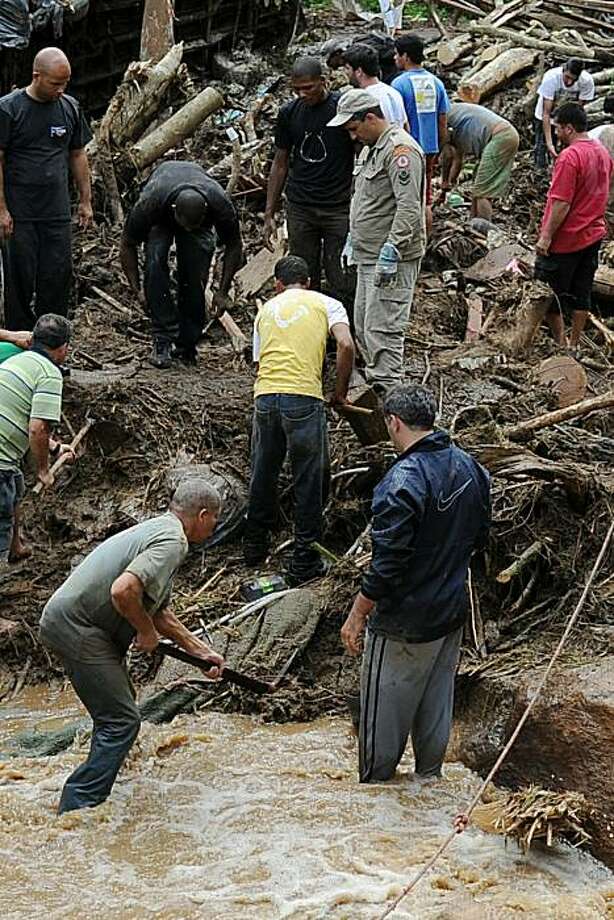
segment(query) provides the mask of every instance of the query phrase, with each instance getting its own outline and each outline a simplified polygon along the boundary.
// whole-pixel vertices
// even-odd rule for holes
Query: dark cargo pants
[[[455,674],[458,662],[462,633],[461,628],[438,640],[422,643],[411,643],[367,632],[361,672],[361,703],[359,733],[359,773],[361,782],[383,782],[393,777],[411,735],[415,761],[415,773],[423,777],[436,777],[440,775],[452,725]]]
[[[83,663],[60,655],[67,674],[77,695],[89,713],[93,721],[91,744],[88,758],[66,780],[61,796],[58,813],[99,805],[108,798],[118,773],[138,734],[140,726],[140,715],[135,701],[133,688],[123,661],[106,660],[94,663]]]
[[[5,286],[5,317],[6,327],[11,330],[31,330],[39,316],[50,312],[67,316],[72,276],[71,229],[70,222],[57,221],[45,222],[15,220],[13,232],[5,244],[4,251]]]
[[[181,348],[189,352],[194,350],[201,336],[206,317],[205,293],[211,262],[215,247],[215,237],[211,229],[188,232],[178,226],[171,228],[157,224],[151,229],[147,240],[144,284],[146,303],[151,316],[153,335],[155,340],[174,342]],[[169,263],[169,252],[174,239],[176,247],[177,263],[177,306],[171,294]]]

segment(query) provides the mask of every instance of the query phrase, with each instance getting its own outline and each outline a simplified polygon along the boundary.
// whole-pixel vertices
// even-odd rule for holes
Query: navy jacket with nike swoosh
[[[376,608],[369,620],[369,628],[372,632],[412,642],[428,642],[445,636],[463,624],[467,613],[466,579],[470,558],[474,550],[485,546],[490,522],[490,478],[486,470],[466,452],[452,444],[446,431],[437,431],[423,439],[400,455],[374,491],[372,534],[373,555],[370,568],[363,580],[362,593],[376,602]]]

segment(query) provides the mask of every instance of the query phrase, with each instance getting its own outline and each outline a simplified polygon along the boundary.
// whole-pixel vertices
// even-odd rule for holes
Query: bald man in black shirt
[[[76,100],[64,92],[71,76],[70,63],[60,48],[45,48],[34,59],[32,80],[27,88],[15,90],[0,99],[0,243],[4,243],[4,264],[7,282],[6,325],[11,330],[32,330],[37,317],[49,312],[66,315],[72,275],[71,239],[71,206],[69,190],[69,171],[77,185],[79,193],[78,221],[81,228],[87,227],[92,220],[90,175],[85,147],[92,136]]]
[[[225,247],[223,270],[218,292],[214,296],[214,305],[223,307],[232,281],[243,260],[242,242],[238,217],[232,201],[219,184],[197,163],[186,161],[165,162],[153,171],[126,222],[120,245],[120,258],[125,274],[133,289],[140,294],[140,281],[138,263],[138,245],[144,242],[146,249],[144,287],[144,297],[152,321],[154,345],[150,361],[157,368],[169,368],[173,355],[191,364],[196,360],[196,346],[201,335],[206,315],[204,294],[216,241]],[[173,301],[170,286],[168,254],[174,240],[177,254],[177,305]]]

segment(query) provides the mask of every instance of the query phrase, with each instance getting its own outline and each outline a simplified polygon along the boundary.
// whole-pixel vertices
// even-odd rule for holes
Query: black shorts
[[[587,311],[591,309],[591,297],[594,278],[598,265],[598,256],[601,240],[581,250],[568,253],[551,253],[546,256],[538,255],[535,264],[535,278],[548,284],[556,295],[548,312],[557,312],[561,309],[566,311],[573,310]]]

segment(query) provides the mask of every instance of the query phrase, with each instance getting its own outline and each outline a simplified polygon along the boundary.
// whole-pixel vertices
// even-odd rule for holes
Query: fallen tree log
[[[478,104],[484,98],[492,93],[516,74],[533,66],[537,55],[537,51],[519,47],[504,51],[482,69],[467,79],[462,79],[458,86],[458,94],[463,102]]]
[[[588,50],[580,46],[569,45],[551,41],[536,39],[526,33],[498,27],[483,23],[468,23],[466,28],[469,32],[489,35],[499,39],[511,41],[518,46],[540,50],[550,51],[568,58],[573,56],[584,60],[597,58],[605,60],[614,59],[614,55],[602,48]]]
[[[545,317],[552,300],[552,290],[548,285],[540,281],[534,280],[526,282],[523,288],[522,300],[517,312],[516,323],[511,335],[510,346],[512,353],[518,353],[530,347]]]
[[[609,68],[597,72],[592,75],[595,85],[600,85],[607,84],[614,80],[614,68]]]
[[[543,414],[513,426],[508,426],[504,429],[504,433],[508,438],[515,440],[531,434],[544,428],[553,426],[562,422],[581,417],[598,410],[606,410],[614,408],[614,389],[604,394],[574,404],[568,407]]]
[[[565,490],[571,507],[579,512],[584,511],[588,499],[595,486],[594,477],[581,466],[573,462],[555,461],[540,457],[529,450],[513,446],[472,447],[472,453],[480,463],[486,467],[494,476],[513,479],[521,477],[545,480],[549,482],[560,482]]]
[[[221,108],[224,103],[223,95],[209,86],[188,102],[184,106],[150,134],[135,144],[129,151],[131,159],[138,169],[142,169],[154,162],[170,149],[182,143],[187,137],[191,136],[199,125],[210,115]]]
[[[162,100],[170,87],[177,79],[183,55],[183,42],[173,46],[163,58],[153,67],[145,66],[141,63],[134,63],[127,70],[124,79],[102,121],[99,134],[108,118],[108,130],[114,144],[120,148],[139,139],[159,111]],[[114,99],[119,96],[120,110],[115,112]]]
[[[474,40],[470,34],[463,33],[448,40],[441,42],[438,47],[437,54],[437,60],[445,66],[450,66],[460,59],[472,49]]]

